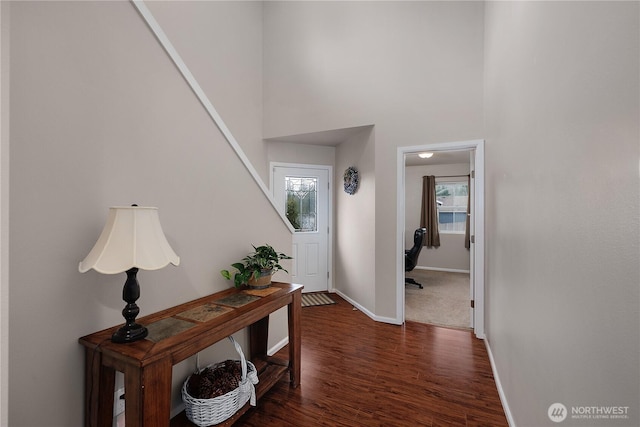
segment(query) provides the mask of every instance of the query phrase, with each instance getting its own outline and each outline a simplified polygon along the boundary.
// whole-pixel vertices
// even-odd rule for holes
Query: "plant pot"
[[[252,275],[252,278],[248,280],[248,284],[249,288],[254,289],[264,289],[270,287],[271,283],[271,277],[273,272],[270,268],[269,270],[262,270],[260,275],[256,280]]]

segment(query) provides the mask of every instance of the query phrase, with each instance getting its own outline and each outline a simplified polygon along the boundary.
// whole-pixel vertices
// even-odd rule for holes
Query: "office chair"
[[[405,250],[405,273],[413,270],[417,264],[419,255],[421,250],[422,249],[426,231],[426,228],[417,228],[414,234],[414,244],[412,248],[408,250]],[[421,289],[423,289],[423,285],[415,281],[414,279],[405,277],[405,285],[410,284],[417,285]]]

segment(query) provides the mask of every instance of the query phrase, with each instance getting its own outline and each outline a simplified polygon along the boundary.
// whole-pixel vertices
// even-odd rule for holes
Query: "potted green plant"
[[[281,266],[279,261],[283,259],[293,259],[284,253],[277,252],[274,248],[267,244],[257,247],[252,245],[255,251],[242,259],[242,261],[231,265],[237,270],[233,276],[234,286],[239,287],[246,284],[255,289],[260,289],[269,287],[271,283],[271,277],[277,270],[282,270],[288,273],[288,271]],[[223,269],[220,274],[227,279],[232,281],[232,274],[229,270]]]

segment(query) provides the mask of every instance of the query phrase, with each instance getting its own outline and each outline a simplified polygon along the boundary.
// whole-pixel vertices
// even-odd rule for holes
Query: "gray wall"
[[[486,7],[485,59],[487,271],[487,333],[499,376],[515,422],[519,427],[555,425],[639,426],[639,243],[639,183],[638,179],[639,139],[639,3],[631,2],[491,2]],[[563,403],[569,411],[580,406],[629,406],[629,420],[585,420],[568,418],[561,424],[552,423],[546,414],[550,404]]]
[[[372,230],[375,226],[376,173],[374,167],[374,153],[375,129],[369,128],[362,131],[337,147],[336,155],[337,163],[335,172],[336,214],[335,287],[344,295],[358,303],[371,316],[375,314],[375,305],[377,298],[373,284],[377,281],[375,271],[372,265],[376,250],[376,237]],[[344,171],[351,166],[356,167],[359,173],[359,186],[355,194],[350,195],[344,191],[343,178]]]
[[[336,196],[337,230],[360,230],[353,241],[336,236],[336,270],[346,272],[362,260],[361,250],[373,255],[372,280],[365,283],[356,278],[336,276],[336,287],[353,299],[367,301],[366,307],[383,318],[396,318],[396,147],[440,142],[476,139],[482,136],[483,4],[475,2],[267,2],[264,7],[264,137],[300,134],[374,124],[375,131],[365,150],[368,164],[363,164],[356,149],[346,147],[336,149],[336,175],[340,177],[350,162],[376,176],[365,175],[360,191],[367,192],[367,203],[355,209],[362,199]],[[348,158],[341,158],[342,151],[350,153]]]
[[[346,166],[357,165],[363,174],[362,188],[356,195],[336,194],[336,271],[345,281],[335,285],[378,316],[395,317],[395,255],[396,147],[486,138],[487,334],[510,413],[518,426],[551,425],[546,412],[550,404],[631,406],[631,418],[614,425],[639,425],[639,303],[638,74],[638,3],[462,2],[201,2],[157,2],[149,4],[266,182],[268,152],[261,138],[375,124],[336,148],[336,184]],[[102,228],[108,206],[134,202],[159,206],[162,225],[182,265],[140,274],[142,315],[228,287],[217,272],[246,252],[248,244],[266,241],[284,249],[292,244],[289,233],[203,110],[129,2],[2,2],[2,206],[2,298],[9,296],[8,358],[9,426],[66,426],[82,424],[82,353],[77,337],[120,322],[122,277],[77,272],[77,264],[90,249]],[[361,276],[352,276],[350,268],[363,259],[376,265]],[[192,365],[175,369],[175,390]],[[6,313],[2,311],[3,353],[7,350]],[[218,357],[228,349],[217,347],[208,357]],[[345,232],[353,228],[355,240],[345,240]],[[286,328],[280,322],[276,328],[280,339]],[[4,108],[10,90],[10,116]],[[260,212],[261,224],[255,224],[255,210]],[[8,116],[12,133],[5,134]]]
[[[126,275],[79,274],[78,265],[94,244],[104,224],[109,206],[134,203],[158,206],[162,225],[172,247],[182,257],[180,266],[139,273],[141,316],[232,286],[218,272],[250,251],[252,244],[270,243],[283,250],[291,247],[291,235],[213,123],[130,2],[3,2],[3,15],[11,13],[10,64],[3,63],[2,74],[10,70],[11,110],[9,210],[9,422],[12,427],[57,426],[80,426],[83,421],[83,353],[78,337],[122,322],[122,288]],[[261,139],[261,3],[223,3],[211,2],[182,4],[151,4],[162,26],[166,21],[169,33],[192,34],[192,39],[176,41],[177,49],[187,45],[196,52],[205,52],[225,64],[194,62],[195,77],[205,76],[203,86],[249,154],[263,150]],[[179,405],[179,386],[196,364],[193,357],[174,369],[174,405]],[[218,361],[236,353],[223,342],[201,356],[201,361]],[[286,322],[279,322],[271,339],[277,341],[286,336]],[[187,50],[182,57],[189,63],[192,56]],[[209,19],[197,20],[197,14],[206,14]],[[243,332],[238,338],[246,345]]]
[[[8,203],[9,185],[9,71],[7,65],[9,58],[9,14],[4,5],[0,4],[0,122],[0,425],[4,426],[8,425],[8,375],[9,367],[8,346],[9,324],[9,279],[8,275],[9,243],[8,235],[9,231]]]

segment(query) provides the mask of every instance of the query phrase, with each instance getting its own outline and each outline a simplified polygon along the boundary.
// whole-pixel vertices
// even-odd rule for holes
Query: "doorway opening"
[[[407,166],[412,164],[412,158],[417,158],[417,153],[430,152],[440,157],[439,163],[459,163],[459,159],[465,158],[468,165],[468,171],[459,169],[465,167],[458,165],[455,171],[439,173],[428,173],[436,176],[441,175],[442,180],[449,182],[466,181],[466,174],[472,175],[467,185],[470,196],[470,250],[463,248],[457,252],[467,254],[468,268],[465,264],[438,268],[431,275],[459,275],[455,280],[464,282],[467,273],[468,275],[468,309],[469,323],[478,338],[484,338],[484,140],[467,141],[424,145],[398,148],[398,205],[397,209],[398,227],[397,233],[398,243],[397,252],[398,256],[397,269],[397,304],[398,322],[403,323],[406,319],[406,296],[404,264],[404,254],[405,248],[412,246],[413,242],[413,230],[406,231],[415,226],[415,221],[407,218],[407,206],[415,205],[415,200],[410,200],[406,193],[406,185],[415,185],[414,178],[410,184],[407,180],[407,174],[421,173],[421,170],[407,172]],[[408,275],[425,277],[429,271],[418,269]],[[454,209],[442,217],[455,221],[456,214]],[[454,230],[451,236],[447,235],[447,240],[461,240]],[[432,255],[438,252],[432,250]],[[411,284],[406,287],[413,288]],[[415,293],[413,289],[409,293]]]
[[[471,255],[467,237],[467,215],[473,188],[470,183],[472,149],[459,151],[442,151],[434,153],[407,153],[405,159],[405,243],[410,247],[408,267],[410,271],[405,268],[405,320],[454,328],[469,329],[473,327],[473,318],[470,303],[473,294],[470,273]],[[434,176],[436,227],[438,231],[438,243],[427,246],[416,245],[414,241],[415,229],[426,223],[422,214],[429,209],[424,200],[424,176]]]

